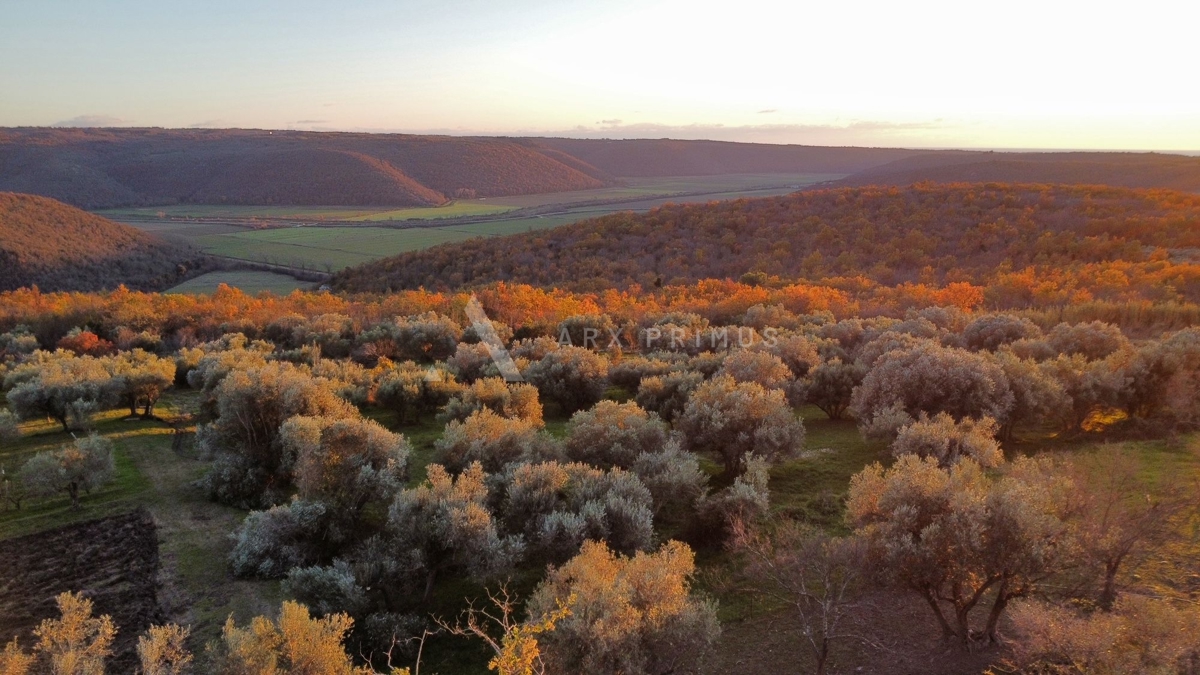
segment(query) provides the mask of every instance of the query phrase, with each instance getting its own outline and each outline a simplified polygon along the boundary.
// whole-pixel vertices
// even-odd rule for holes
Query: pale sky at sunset
[[[0,126],[53,125],[238,127],[494,134],[697,138],[788,143],[955,147],[1200,150],[1200,54],[1196,49],[1200,2],[1154,1],[1125,4],[1018,0],[1000,3],[913,1],[864,2],[680,1],[471,0],[346,2],[0,1]]]

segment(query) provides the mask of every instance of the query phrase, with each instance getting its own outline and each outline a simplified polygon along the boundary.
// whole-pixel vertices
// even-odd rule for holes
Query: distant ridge
[[[0,191],[0,291],[35,285],[46,291],[89,291],[111,289],[123,284],[134,290],[161,290],[176,284],[205,266],[203,257],[189,250],[138,230],[80,210],[49,198]]]
[[[988,181],[1091,184],[1200,191],[1200,157],[1153,153],[1005,152],[785,145],[695,140],[647,139],[623,140],[519,137],[464,137],[419,135],[226,129],[132,129],[0,128],[0,190],[43,195],[86,209],[181,204],[397,206],[435,206],[456,199],[588,190],[621,184],[623,178],[752,174],[826,174],[847,176],[841,185],[906,185],[918,182]]]
[[[938,151],[915,155],[861,171],[837,182],[842,185],[906,185],[924,181],[945,182],[1024,182],[1103,185],[1132,188],[1165,188],[1189,192],[1200,192],[1200,157],[1157,153],[1084,152],[1004,152]]]
[[[509,139],[403,135],[252,130],[93,129],[17,128],[0,130],[0,189],[48,196],[84,208],[186,203],[271,205],[434,206],[451,199],[584,190],[615,184],[596,170],[590,176],[580,162]]]

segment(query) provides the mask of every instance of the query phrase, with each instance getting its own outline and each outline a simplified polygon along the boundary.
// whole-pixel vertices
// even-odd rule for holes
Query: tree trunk
[[[1116,581],[1116,577],[1122,560],[1118,559],[1108,561],[1105,565],[1105,575],[1102,590],[1097,602],[1098,606],[1105,611],[1110,611],[1114,604],[1117,596]]]
[[[816,655],[816,675],[824,675],[826,671],[826,667],[829,651],[829,642],[828,637],[822,640],[821,646]]]
[[[429,570],[431,571],[427,574],[426,583],[423,596],[423,602],[427,602],[431,599],[437,574],[437,570]]]
[[[943,639],[948,641],[956,635],[954,631],[946,619],[936,598],[932,593],[922,591],[922,595],[930,606],[943,632]]]
[[[999,644],[998,623],[1011,597],[1007,592],[1007,580],[1002,581],[998,589],[996,598],[989,613],[986,626],[986,638],[990,644]]]
[[[955,616],[957,629],[956,633],[962,648],[966,651],[970,651],[970,639],[969,614],[972,607],[968,606],[955,607]]]
[[[77,510],[80,508],[79,497],[79,487],[77,482],[70,482],[67,487],[73,510]]]

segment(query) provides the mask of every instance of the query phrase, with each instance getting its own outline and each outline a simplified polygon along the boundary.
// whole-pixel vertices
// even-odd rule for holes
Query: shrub
[[[540,427],[543,423],[543,412],[536,387],[525,383],[508,384],[503,379],[496,377],[488,377],[475,381],[460,394],[449,401],[439,416],[439,420],[465,420],[474,413],[486,408],[505,418],[526,420]]]
[[[769,461],[777,457],[794,455],[802,449],[805,435],[804,426],[786,403],[783,392],[767,390],[755,383],[738,383],[728,376],[719,376],[697,387],[676,423],[677,428],[683,433],[687,447],[693,452],[714,454],[722,459],[727,474],[732,475],[744,466],[745,458],[751,454]]]
[[[229,557],[233,574],[241,577],[282,578],[293,568],[311,565],[321,560],[320,533],[328,516],[326,506],[318,502],[310,502],[294,499],[286,505],[276,506],[264,511],[254,511],[248,514],[234,536],[234,546]]]
[[[785,390],[792,381],[793,373],[779,357],[765,351],[742,349],[733,352],[724,359],[721,368],[716,372],[717,376],[726,375],[738,382],[750,382],[758,384],[766,389]]]
[[[962,350],[925,344],[907,349],[892,351],[883,355],[867,374],[852,396],[851,410],[859,421],[871,420],[879,412],[896,404],[912,418],[923,412],[931,415],[944,412],[957,419],[990,417],[1005,421],[1013,405],[1013,396],[1003,371],[995,362],[982,355]]]
[[[1004,461],[1003,452],[995,438],[999,426],[990,417],[979,420],[968,419],[958,422],[944,412],[931,418],[923,414],[913,423],[901,429],[891,447],[892,454],[896,457],[911,454],[920,457],[932,457],[942,466],[949,466],[968,456],[984,468],[996,467]]]
[[[610,673],[644,674],[690,671],[702,661],[720,633],[714,604],[692,594],[689,581],[695,570],[693,552],[684,544],[670,541],[655,553],[639,553],[629,558],[612,553],[603,543],[587,542],[575,558],[551,572],[530,598],[528,612],[533,621],[550,615],[561,616],[560,607],[567,606],[571,613],[556,622],[554,630],[543,634],[539,641],[549,672]]]
[[[110,616],[93,617],[93,602],[80,594],[67,592],[56,596],[55,601],[60,613],[60,619],[44,619],[34,633],[38,640],[35,648],[40,666],[39,671],[55,675],[105,675],[104,661],[112,654],[111,647],[117,630]]]
[[[442,437],[434,443],[441,462],[453,471],[461,471],[474,462],[480,462],[485,471],[499,471],[507,464],[524,461],[535,461],[557,457],[560,453],[558,442],[547,433],[541,430],[541,424],[529,420],[504,418],[485,407],[469,416],[465,421],[451,421],[446,427]]]
[[[279,618],[273,621],[264,617],[255,617],[247,628],[237,628],[232,616],[228,618],[222,632],[222,638],[211,651],[216,671],[222,673],[274,673],[278,672],[329,675],[373,675],[374,671],[368,667],[356,667],[343,646],[343,640],[353,626],[353,620],[344,614],[336,614],[317,619],[311,617],[308,608],[292,601],[283,601]]]
[[[666,422],[671,423],[683,411],[692,392],[705,380],[701,373],[689,371],[677,371],[660,376],[647,377],[640,381],[635,399],[640,407],[656,413]]]
[[[389,510],[388,528],[397,554],[397,567],[420,579],[424,587],[423,600],[429,601],[438,577],[453,570],[460,570],[477,579],[489,579],[513,567],[524,548],[519,537],[501,537],[486,504],[488,490],[482,465],[474,463],[454,479],[439,464],[429,465],[427,483],[398,493]]]
[[[525,374],[527,379],[537,387],[543,399],[555,401],[567,412],[574,412],[588,407],[599,401],[607,388],[608,359],[585,348],[568,346],[551,351],[528,367]]]
[[[580,463],[563,464],[549,462],[538,464],[522,464],[510,468],[501,479],[505,489],[502,518],[506,531],[524,536],[536,550],[557,561],[565,560],[576,553],[585,540],[604,540],[616,551],[631,552],[648,548],[653,538],[652,495],[635,474],[619,469],[605,471]]]
[[[611,401],[602,401],[593,408],[575,413],[567,424],[567,437],[564,443],[564,453],[568,459],[605,468],[615,466],[628,469],[642,453],[661,451],[666,444],[668,431],[667,426],[653,413],[648,413],[635,403],[618,403]]]

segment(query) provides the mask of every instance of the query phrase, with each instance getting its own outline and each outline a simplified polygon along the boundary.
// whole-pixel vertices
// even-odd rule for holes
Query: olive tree
[[[408,360],[424,362],[443,361],[454,354],[462,334],[461,327],[448,317],[432,312],[406,317],[398,317],[393,321],[378,324],[362,332],[357,339],[359,345],[373,345],[373,355],[394,360]]]
[[[897,457],[910,454],[920,457],[932,457],[942,466],[950,466],[965,457],[971,458],[983,468],[993,468],[1002,463],[1004,458],[1003,452],[995,438],[999,426],[990,418],[976,420],[969,418],[959,421],[942,412],[931,418],[923,413],[916,421],[900,430],[891,447],[892,454]]]
[[[782,391],[766,389],[756,383],[739,383],[729,376],[717,376],[701,385],[694,391],[683,412],[676,421],[676,428],[683,433],[686,446],[693,452],[714,454],[722,460],[727,475],[735,475],[745,464],[746,456],[753,455],[766,460],[794,455],[802,450],[805,436],[804,426],[788,405]]]
[[[634,402],[620,403],[612,401],[601,401],[591,409],[574,413],[567,425],[567,437],[564,443],[564,453],[568,459],[606,468],[614,466],[629,469],[642,453],[662,451],[667,441],[668,427],[653,413],[648,413]]]
[[[1094,321],[1089,323],[1071,324],[1062,323],[1054,327],[1047,336],[1047,342],[1057,353],[1069,356],[1080,355],[1089,360],[1096,360],[1105,358],[1116,352],[1129,347],[1129,341],[1117,326],[1099,321]]]
[[[992,360],[980,354],[927,343],[906,349],[890,351],[882,355],[866,375],[852,397],[851,410],[860,423],[870,420],[879,412],[895,405],[914,419],[922,412],[932,415],[944,412],[957,419],[990,417],[997,420],[1006,420],[1013,405],[1013,396],[1003,369]]]
[[[531,364],[526,371],[526,378],[537,387],[543,399],[557,402],[567,412],[574,412],[591,406],[602,398],[608,385],[608,359],[585,348],[566,346],[547,353],[539,360]]]
[[[628,553],[649,548],[653,538],[653,503],[651,494],[635,474],[619,469],[606,471],[581,463],[563,464],[549,462],[537,464],[521,464],[510,467],[500,481],[503,486],[503,505],[500,512],[504,531],[523,536],[533,550],[559,563],[575,554],[585,540],[602,540],[615,550]]]
[[[403,436],[389,431],[373,421],[360,418],[339,419],[296,416],[285,422],[280,429],[280,441],[285,453],[293,458],[293,481],[300,499],[322,502],[329,508],[332,521],[324,536],[331,541],[343,541],[362,528],[362,513],[371,503],[383,503],[403,487],[407,478],[407,462],[411,447]]]
[[[487,377],[476,380],[455,397],[451,398],[439,415],[439,420],[464,420],[474,413],[486,408],[506,418],[521,419],[531,422],[538,426],[543,426],[543,410],[538,395],[538,388],[526,383],[509,384],[499,377]]]
[[[995,351],[1003,346],[1023,339],[1036,340],[1043,336],[1041,329],[1031,321],[1022,317],[1006,314],[988,314],[977,318],[968,323],[962,332],[963,342],[968,349],[979,351]]]
[[[103,359],[90,356],[77,356],[62,350],[53,353],[37,352],[33,358],[14,369],[5,376],[5,385],[10,388],[6,396],[10,409],[22,420],[50,417],[60,423],[65,431],[87,428],[91,414],[117,401],[117,391],[112,377]]]
[[[164,392],[174,384],[176,367],[172,359],[162,358],[137,348],[106,359],[106,364],[112,375],[116,392],[122,402],[130,407],[130,417],[138,415],[138,408],[142,407],[141,418],[151,418],[156,404]]]
[[[704,375],[699,372],[680,370],[659,376],[646,377],[640,381],[635,399],[640,407],[658,414],[660,418],[669,423],[674,421],[679,414],[683,411],[692,392],[704,382]]]
[[[422,367],[408,360],[377,372],[378,383],[375,393],[376,402],[380,405],[395,411],[401,423],[418,423],[421,415],[434,411],[448,403],[453,396],[462,393],[463,388],[448,371],[434,367]]]
[[[792,382],[794,375],[792,371],[779,357],[765,351],[742,349],[733,352],[725,358],[716,375],[726,375],[738,382],[754,382],[766,389],[785,390]]]
[[[689,586],[695,570],[694,553],[684,544],[672,541],[653,553],[640,552],[628,558],[615,553],[599,542],[586,542],[579,554],[562,566],[552,570],[530,598],[527,609],[532,621],[549,616],[558,617],[553,631],[542,634],[538,643],[550,672],[653,674],[693,671],[704,658],[720,633],[715,604],[696,595]],[[569,607],[570,614],[561,617],[561,607]]]
[[[29,496],[45,498],[64,492],[70,497],[72,509],[80,509],[80,492],[87,493],[110,482],[116,476],[112,442],[93,433],[57,450],[40,452],[26,462],[19,472],[19,478]]]
[[[883,579],[921,595],[935,615],[944,637],[968,649],[975,639],[970,614],[989,596],[993,600],[981,635],[989,642],[997,642],[999,622],[1009,602],[1033,593],[1046,578],[1060,571],[1071,559],[1065,520],[1068,506],[1062,472],[1045,460],[1020,458],[996,477],[987,475],[973,459],[963,458],[948,468],[940,466],[935,458],[905,454],[886,470],[876,462],[852,478],[846,520],[867,543],[872,560]]]
[[[398,493],[389,509],[388,526],[392,551],[408,573],[423,577],[423,601],[429,601],[438,576],[457,570],[479,579],[492,578],[512,567],[521,554],[524,545],[519,537],[500,535],[487,504],[488,490],[482,465],[476,462],[455,478],[438,464],[429,465],[427,481],[421,486]]]
[[[217,459],[204,481],[211,497],[224,503],[248,507],[272,505],[282,500],[292,481],[293,457],[285,452],[280,437],[280,430],[285,421],[297,415],[335,419],[350,419],[359,415],[354,407],[334,394],[326,381],[316,379],[291,364],[275,362],[250,371],[234,371],[224,378],[214,391],[217,417],[213,422],[200,426],[197,431],[197,444],[201,451]]]
[[[0,410],[0,444],[6,444],[17,440],[21,434],[16,415],[9,411],[5,410]]]
[[[118,629],[109,615],[93,616],[94,602],[78,593],[64,592],[55,597],[55,601],[60,614],[59,619],[44,619],[33,633],[39,639],[34,648],[37,658],[38,672],[56,675],[104,675],[106,659],[112,655],[112,645]]]
[[[841,420],[850,405],[854,389],[862,382],[867,370],[856,362],[845,362],[836,357],[819,363],[810,369],[804,379],[797,381],[789,392],[792,401],[808,403],[817,407],[831,419]]]
[[[353,625],[353,620],[345,614],[334,614],[320,618],[312,617],[307,607],[291,601],[283,601],[278,619],[257,616],[244,628],[238,627],[231,614],[224,625],[221,638],[211,650],[214,672],[235,674],[254,673],[286,673],[322,675],[373,675],[374,670],[367,666],[355,666],[352,658],[343,647],[343,642]]]
[[[454,471],[461,471],[474,462],[479,462],[486,471],[496,472],[511,463],[556,458],[560,453],[559,443],[542,429],[542,425],[526,419],[502,417],[485,406],[462,421],[451,421],[446,427],[442,437],[434,443],[442,464]]]

